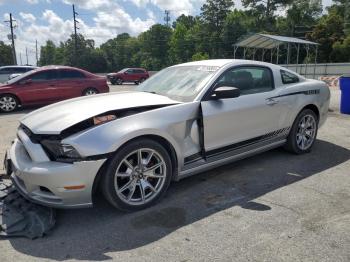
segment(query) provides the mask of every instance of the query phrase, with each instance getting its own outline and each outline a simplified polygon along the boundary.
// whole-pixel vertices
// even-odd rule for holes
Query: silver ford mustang
[[[164,69],[138,87],[136,91],[104,94],[68,100],[45,107],[26,115],[22,120],[15,139],[5,161],[7,170],[19,191],[30,200],[49,206],[66,208],[92,206],[92,194],[99,186],[108,201],[116,207],[125,210],[139,210],[152,205],[164,195],[172,180],[178,180],[190,175],[281,146],[296,154],[308,153],[314,144],[318,129],[326,120],[330,97],[329,89],[323,82],[307,79],[279,66],[261,62],[240,60],[208,60],[177,65]]]

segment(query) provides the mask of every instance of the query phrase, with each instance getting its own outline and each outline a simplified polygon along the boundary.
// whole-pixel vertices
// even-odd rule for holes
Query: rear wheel
[[[297,154],[301,154],[310,152],[314,143],[315,142],[318,130],[318,119],[316,115],[311,109],[306,109],[299,113],[294,122],[287,140],[287,144],[285,146],[286,149],[291,152]]]
[[[3,112],[11,112],[17,109],[18,105],[19,105],[18,100],[15,96],[11,95],[3,95],[1,96],[0,97],[0,111]]]
[[[102,191],[108,201],[114,206],[120,209],[130,211],[140,210],[149,207],[159,200],[165,193],[170,183],[172,174],[172,167],[169,155],[162,145],[152,140],[146,139],[138,139],[124,146],[111,160],[106,173],[102,181]]]
[[[83,96],[88,96],[98,94],[98,91],[94,88],[87,88],[85,91],[84,89]]]

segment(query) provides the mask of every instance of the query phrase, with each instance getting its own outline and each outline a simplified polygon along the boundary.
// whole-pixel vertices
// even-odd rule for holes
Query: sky
[[[85,38],[93,39],[97,46],[109,39],[113,38],[118,34],[125,32],[135,36],[151,27],[154,23],[164,23],[164,10],[170,10],[171,21],[174,21],[178,15],[185,14],[198,15],[205,0],[0,0],[0,40],[10,45],[8,38],[10,31],[9,25],[3,21],[9,20],[9,13],[12,13],[16,26],[14,31],[16,35],[15,43],[18,63],[26,64],[26,47],[28,55],[28,63],[36,65],[35,44],[36,39],[39,47],[44,44],[48,38],[57,44],[61,41],[65,41],[73,31],[72,10],[72,4],[75,4],[79,29],[78,32],[83,34]],[[241,0],[235,0],[235,8],[242,8]],[[333,0],[323,0],[324,7],[330,5]]]

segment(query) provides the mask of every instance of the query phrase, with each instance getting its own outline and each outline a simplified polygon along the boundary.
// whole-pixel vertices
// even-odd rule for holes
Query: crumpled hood
[[[73,125],[90,118],[104,113],[109,111],[146,106],[179,104],[180,103],[164,96],[143,92],[119,92],[82,97],[68,100],[47,106],[28,114],[22,118],[20,122],[31,130],[34,134],[59,134],[64,130]]]

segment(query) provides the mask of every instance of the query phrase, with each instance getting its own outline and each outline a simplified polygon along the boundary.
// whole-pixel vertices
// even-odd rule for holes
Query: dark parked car
[[[133,82],[137,84],[141,83],[148,78],[149,78],[149,74],[145,69],[141,68],[126,68],[116,73],[111,73],[107,75],[108,80],[112,83],[110,84],[116,85],[114,84],[120,85],[125,82]]]
[[[45,66],[31,71],[10,80],[4,84],[0,84],[0,112],[9,112],[14,111],[18,106],[37,105],[41,105],[48,104],[71,98],[82,96],[109,92],[109,88],[107,84],[106,78],[102,77],[80,69],[64,66]]]

